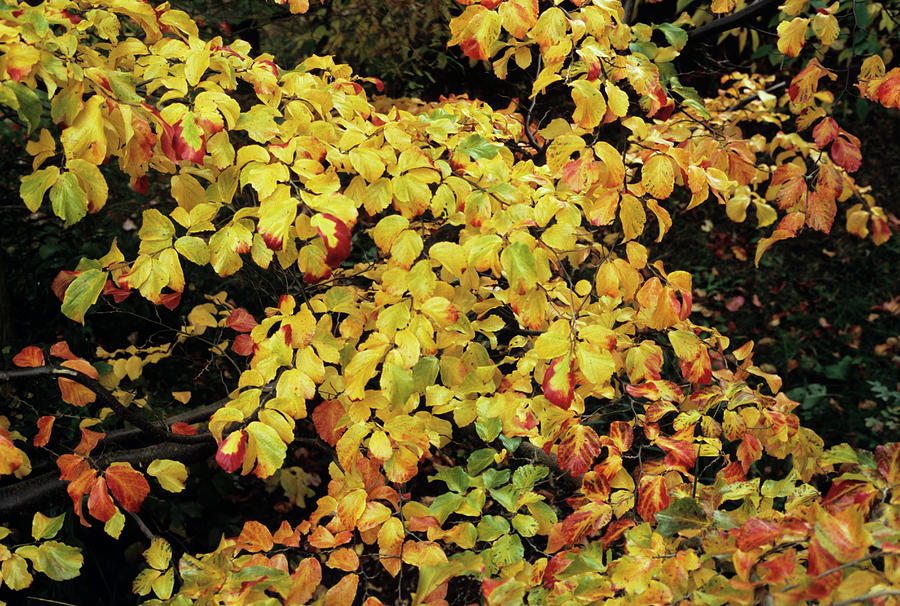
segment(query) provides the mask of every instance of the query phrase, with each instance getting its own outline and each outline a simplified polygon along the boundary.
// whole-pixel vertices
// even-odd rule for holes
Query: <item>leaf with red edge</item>
[[[575,374],[571,366],[570,359],[567,354],[551,362],[545,372],[542,383],[542,388],[544,395],[553,405],[566,410],[570,407],[574,399],[575,381]]]
[[[313,410],[312,419],[318,434],[321,438],[331,446],[335,446],[346,429],[337,425],[346,412],[338,400],[326,400],[320,404]]]
[[[12,361],[15,366],[24,368],[39,367],[43,366],[45,363],[43,353],[40,348],[33,346],[27,346],[14,356]]]
[[[104,295],[112,295],[114,302],[120,303],[129,297],[132,292],[131,290],[118,287],[112,280],[107,280],[101,292]]]
[[[226,326],[240,333],[246,333],[251,331],[258,323],[252,315],[242,308],[235,308],[229,315],[226,320]]]
[[[37,423],[38,429],[38,433],[33,440],[33,445],[36,447],[44,447],[49,441],[53,425],[55,420],[55,416],[45,416],[38,417]]]
[[[171,428],[171,432],[179,435],[197,435],[197,429],[193,425],[183,422],[177,422],[172,424]]]
[[[667,508],[670,501],[664,477],[657,475],[643,475],[640,479],[638,489],[638,497],[636,507],[637,512],[644,521],[651,522],[655,521],[655,514]]]
[[[668,332],[668,337],[678,358],[681,372],[685,379],[696,384],[707,384],[711,379],[711,363],[706,345],[702,343],[698,337],[691,332],[683,330],[676,330]]]
[[[217,463],[226,471],[230,473],[234,472],[242,465],[246,452],[247,434],[242,430],[233,432],[226,437],[219,446],[215,458]]]
[[[24,461],[24,453],[14,444],[8,431],[0,426],[0,475],[12,474],[20,467]]]
[[[315,228],[322,239],[327,253],[325,263],[332,268],[337,266],[349,256],[351,248],[352,235],[348,226],[340,219],[328,213],[317,213],[310,221],[310,225]]]
[[[231,348],[239,355],[248,356],[254,353],[256,345],[252,338],[249,334],[245,333],[237,336],[232,344]]]
[[[72,353],[66,341],[59,341],[50,347],[49,353],[53,356],[59,358],[66,360],[71,360],[78,359],[78,357]]]
[[[612,440],[613,444],[619,453],[623,453],[630,449],[634,439],[632,426],[628,423],[623,421],[616,421],[611,424],[607,435]]]
[[[835,163],[849,172],[856,172],[860,167],[862,158],[858,143],[852,141],[843,137],[838,137],[832,144],[830,151],[830,156]]]
[[[594,459],[603,447],[602,441],[593,429],[580,424],[573,424],[559,443],[557,456],[561,468],[570,471],[575,478],[584,474],[590,467]]]
[[[109,466],[104,474],[110,490],[123,509],[133,513],[137,512],[149,492],[149,485],[143,474],[135,470],[129,463],[119,462]]]
[[[502,20],[499,14],[480,5],[473,5],[467,7],[463,14],[451,21],[451,39],[448,43],[449,46],[458,44],[465,55],[471,59],[485,61],[490,59],[493,45],[499,38]]]
[[[105,478],[99,477],[94,483],[90,491],[88,502],[88,510],[93,517],[105,523],[115,515],[117,509],[107,489],[107,483]]]
[[[833,224],[837,209],[835,197],[835,192],[827,190],[817,190],[809,192],[807,199],[806,220],[806,225],[813,229],[828,234]]]
[[[809,599],[821,599],[827,597],[841,582],[844,572],[839,568],[840,562],[831,555],[820,543],[817,539],[813,538],[809,544],[807,574],[812,580],[812,584],[806,587],[805,597]],[[829,570],[834,570],[834,573],[824,574]]]
[[[62,399],[66,402],[75,406],[81,407],[93,402],[96,400],[96,394],[89,388],[69,379],[59,378],[58,383]],[[91,364],[82,359],[75,359],[62,362],[61,366],[67,368],[80,372],[95,380],[99,379],[99,373]]]

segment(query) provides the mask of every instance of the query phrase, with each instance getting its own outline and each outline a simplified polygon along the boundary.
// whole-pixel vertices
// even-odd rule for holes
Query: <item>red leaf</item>
[[[876,95],[880,103],[886,107],[893,107],[900,108],[900,72],[895,68],[890,71],[888,77],[882,82],[877,90]]]
[[[111,492],[125,510],[133,513],[138,511],[143,501],[149,492],[149,485],[144,475],[133,469],[129,463],[114,463],[107,468],[105,476]]]
[[[831,158],[837,164],[849,172],[854,172],[858,170],[861,165],[861,153],[858,145],[842,137],[838,137],[832,144],[830,151]]]
[[[226,326],[240,333],[246,333],[251,331],[254,327],[258,325],[257,321],[247,311],[242,308],[237,308],[232,311],[226,320]]]
[[[101,477],[95,481],[91,490],[88,501],[88,510],[93,517],[105,523],[115,515],[116,511],[116,507],[107,489],[107,483],[105,478]]]
[[[60,480],[71,481],[79,477],[82,473],[90,468],[83,456],[72,454],[65,454],[57,458],[57,465],[60,471]]]
[[[317,406],[313,411],[312,418],[318,434],[322,439],[332,446],[336,445],[338,440],[344,432],[345,428],[338,426],[338,423],[345,413],[343,406],[336,400],[326,400]]]
[[[44,357],[41,349],[35,346],[27,346],[14,356],[12,360],[13,364],[18,367],[39,367],[45,365]]]
[[[741,442],[737,450],[737,457],[741,464],[743,471],[746,474],[751,464],[760,459],[762,455],[762,446],[759,440],[751,433],[745,433]]]
[[[743,551],[750,551],[761,546],[772,542],[783,533],[779,525],[766,521],[754,516],[749,518],[741,528],[736,541],[737,548]]]
[[[196,428],[189,424],[184,422],[177,422],[172,424],[171,429],[172,433],[180,435],[197,435],[197,431]]]
[[[243,462],[246,450],[247,434],[242,430],[237,432],[233,432],[220,444],[216,454],[216,462],[226,471],[231,473],[238,469]]]
[[[37,425],[39,430],[37,435],[33,438],[33,445],[36,447],[44,447],[49,441],[53,425],[55,420],[55,416],[41,416],[37,421]]]
[[[231,348],[239,355],[247,356],[253,354],[256,346],[252,338],[249,334],[244,333],[237,336],[232,344]]]
[[[61,341],[51,346],[49,351],[50,355],[66,360],[70,360],[79,359],[71,351],[66,341]]]
[[[658,475],[645,475],[640,478],[637,505],[636,510],[643,520],[649,522],[654,522],[656,513],[668,507],[669,503],[669,497],[664,478]]]
[[[819,121],[819,122],[813,130],[813,136],[819,148],[823,148],[837,137],[840,129],[834,119],[829,117],[826,117]]]
[[[889,486],[897,486],[900,482],[900,443],[893,443],[876,447],[875,452],[875,456],[878,471],[886,481]]]
[[[111,280],[107,280],[103,289],[102,294],[107,295],[112,295],[115,302],[120,303],[129,297],[131,293],[131,290],[120,288]],[[146,193],[146,188],[144,191],[139,193]]]
[[[178,292],[171,293],[161,294],[158,299],[157,304],[161,305],[172,311],[179,305],[182,293]]]

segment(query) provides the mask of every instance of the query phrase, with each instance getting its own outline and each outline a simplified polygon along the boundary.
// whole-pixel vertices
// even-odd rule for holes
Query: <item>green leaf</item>
[[[475,451],[470,454],[467,460],[467,470],[470,475],[476,475],[494,463],[494,458],[497,453],[493,448],[484,448]]]
[[[65,226],[68,227],[80,220],[87,214],[88,202],[87,194],[80,186],[77,176],[71,172],[66,172],[61,175],[51,188],[49,196],[54,214],[65,221]]]
[[[457,150],[468,155],[475,160],[483,158],[490,159],[496,156],[500,146],[491,143],[478,134],[472,134],[462,141]]]
[[[502,428],[502,423],[500,419],[496,417],[490,417],[486,418],[480,418],[476,423],[476,431],[479,437],[485,442],[491,442],[497,438]]]
[[[446,493],[436,497],[429,507],[429,513],[436,517],[442,525],[450,515],[456,511],[465,498],[461,495],[456,493]]]
[[[450,490],[459,493],[464,493],[469,487],[471,482],[471,478],[461,467],[449,467],[441,469],[433,476],[429,476],[429,480],[439,480],[445,482]]]
[[[389,389],[389,395],[391,403],[396,407],[402,407],[414,392],[414,382],[412,372],[395,364],[386,364],[385,370],[387,371],[390,382]]]
[[[61,309],[62,313],[71,319],[79,323],[83,323],[84,315],[89,307],[94,304],[102,291],[107,279],[107,272],[97,269],[90,269],[80,274],[66,289]]]
[[[549,475],[549,469],[544,466],[539,466],[531,464],[526,464],[515,470],[512,481],[514,486],[521,489],[531,489],[536,483]]]
[[[32,525],[32,537],[36,540],[52,539],[61,528],[65,518],[65,514],[50,518],[37,511],[33,518]]]
[[[701,527],[707,524],[706,515],[701,507],[693,498],[683,497],[670,504],[666,509],[656,513],[657,531],[664,536],[672,536],[681,530]]]
[[[433,356],[424,356],[412,367],[413,383],[413,388],[415,392],[424,393],[428,387],[433,386],[441,368],[438,359]]]
[[[693,109],[699,113],[705,118],[709,120],[710,116],[704,102],[695,88],[683,86],[679,84],[671,84],[671,90],[683,98],[683,104]]]
[[[3,83],[8,90],[12,92],[15,101],[7,94],[0,95],[0,101],[16,109],[18,116],[27,126],[29,135],[39,126],[42,112],[42,105],[40,99],[34,91],[28,87],[19,83],[10,81],[7,81]]]
[[[21,197],[29,211],[36,212],[41,205],[44,195],[48,189],[54,185],[59,177],[59,169],[55,166],[49,166],[21,178],[19,192]]]
[[[489,492],[494,499],[509,512],[514,513],[519,509],[518,502],[521,491],[510,485],[506,485],[501,488],[495,489],[491,489]]]
[[[514,534],[508,534],[497,539],[491,549],[491,558],[494,564],[500,567],[511,565],[521,561],[524,557],[524,549],[520,537]]]
[[[688,40],[688,35],[686,31],[676,25],[669,23],[664,23],[656,26],[656,28],[662,32],[670,45],[678,51],[682,51]]]
[[[538,521],[532,516],[524,514],[517,514],[512,519],[512,526],[521,536],[528,537],[532,537],[536,535],[539,527]]]
[[[56,541],[48,541],[37,547],[37,559],[35,563],[35,569],[45,574],[53,580],[60,581],[71,579],[78,576],[83,562],[83,556],[80,550]]]
[[[510,471],[506,470],[486,469],[481,476],[483,483],[485,489],[491,489],[502,485],[509,481],[510,477]]]
[[[491,542],[504,535],[509,532],[510,528],[509,522],[504,517],[489,515],[485,515],[479,522],[476,528],[478,533],[478,540],[481,541]]]
[[[118,99],[124,102],[139,104],[145,100],[137,94],[135,90],[137,79],[134,74],[114,70],[106,73],[111,89]]]

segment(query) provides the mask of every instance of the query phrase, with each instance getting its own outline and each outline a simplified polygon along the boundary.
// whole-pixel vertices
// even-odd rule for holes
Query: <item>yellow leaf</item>
[[[646,215],[643,206],[639,200],[633,196],[629,195],[624,195],[621,200],[619,210],[619,215],[622,226],[624,236],[626,241],[636,238],[642,234],[646,220]]]
[[[102,97],[94,95],[85,102],[83,107],[77,115],[73,124],[62,132],[60,139],[64,149],[66,159],[80,158],[95,165],[102,163],[106,156],[107,143],[104,131],[103,120],[100,108],[104,103]]]
[[[796,17],[790,21],[783,21],[777,26],[778,39],[777,46],[779,51],[790,57],[794,57],[798,56],[804,44],[809,22],[807,18]]]
[[[666,199],[671,195],[674,188],[675,176],[673,162],[668,156],[661,154],[654,154],[645,162],[641,172],[641,183],[646,191],[658,199]]]
[[[184,464],[179,461],[164,459],[158,459],[151,462],[147,469],[147,473],[156,478],[164,490],[175,493],[181,492],[185,487],[185,481],[188,475],[188,471]]]

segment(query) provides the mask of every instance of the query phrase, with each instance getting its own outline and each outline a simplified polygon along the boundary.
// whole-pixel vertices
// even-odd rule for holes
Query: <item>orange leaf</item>
[[[22,451],[16,447],[6,430],[0,428],[0,475],[4,475],[14,473],[22,464],[24,460]]]
[[[75,512],[84,526],[90,526],[83,515],[82,508],[82,502],[83,496],[89,492],[96,479],[96,471],[88,467],[74,480],[67,485],[67,492],[72,500]]]
[[[349,547],[342,547],[331,553],[326,563],[329,568],[336,568],[347,572],[351,572],[359,568],[359,558],[355,551]]]
[[[592,428],[577,424],[569,428],[564,437],[560,442],[558,449],[558,456],[560,467],[569,471],[576,477],[583,475],[590,467],[594,459],[602,448],[603,444],[599,437]]]
[[[815,525],[815,536],[823,547],[838,560],[843,563],[858,559],[867,553],[872,542],[872,538],[864,527],[865,515],[861,506],[856,505],[845,508],[833,515],[821,509]]]
[[[60,341],[51,346],[49,351],[50,355],[66,360],[70,360],[79,359],[71,351],[66,341]]]
[[[353,529],[365,509],[367,497],[365,489],[357,489],[351,491],[342,497],[338,502],[337,511],[339,518],[347,529]]]
[[[96,395],[93,391],[86,387],[69,379],[59,378],[58,383],[62,399],[69,404],[80,407],[93,402],[96,400]],[[99,375],[96,369],[86,361],[82,359],[75,359],[62,362],[61,366],[67,368],[80,372],[94,379],[98,379]]]
[[[748,519],[740,529],[736,542],[737,548],[743,551],[750,551],[772,542],[783,533],[782,528],[777,524],[763,520],[755,516]]]
[[[125,510],[133,513],[138,511],[143,501],[149,492],[149,485],[144,475],[133,469],[129,463],[114,463],[108,467],[105,473],[106,480],[111,492]]]
[[[96,432],[86,428],[81,428],[81,439],[74,451],[78,456],[87,457],[100,441],[107,434],[100,432]]]
[[[637,504],[636,509],[641,518],[649,522],[655,521],[655,514],[669,506],[669,497],[664,478],[658,475],[645,475],[640,478]]]
[[[330,588],[326,593],[324,602],[325,606],[346,606],[353,603],[356,596],[359,579],[357,574],[347,574],[338,583]]]
[[[37,425],[39,430],[37,435],[33,438],[33,445],[36,447],[44,447],[49,441],[55,417],[53,416],[41,416],[37,421]]]
[[[842,137],[838,137],[832,144],[830,151],[830,156],[835,163],[849,172],[854,172],[858,170],[861,165],[861,153],[858,145],[851,141]]]
[[[830,117],[826,117],[819,121],[819,122],[813,130],[813,136],[817,145],[821,148],[823,148],[837,137],[840,131],[839,127],[834,119]]]
[[[248,356],[254,353],[255,343],[249,334],[239,334],[235,339],[231,347],[238,355]]]
[[[318,434],[323,440],[332,446],[336,445],[340,437],[344,432],[344,428],[338,426],[338,423],[345,413],[344,409],[340,402],[336,400],[325,400],[313,410],[312,419]]]
[[[266,552],[272,549],[274,545],[274,541],[273,536],[266,526],[259,522],[251,520],[245,523],[241,532],[236,541],[236,548],[251,552]]]
[[[311,599],[320,583],[322,576],[321,566],[319,562],[316,558],[310,557],[299,562],[295,570],[290,576],[293,582],[286,603],[293,604],[305,604]]]
[[[57,460],[57,465],[60,471],[60,480],[72,481],[76,479],[86,470],[91,468],[82,455],[66,454],[60,456]]]
[[[183,435],[197,435],[197,431],[196,428],[189,424],[184,422],[177,422],[172,424],[171,429],[172,433]]]
[[[88,509],[91,515],[99,521],[106,522],[114,516],[116,512],[116,507],[112,500],[107,489],[107,481],[102,477],[95,481],[91,489],[88,501]]]
[[[14,356],[12,360],[13,364],[18,367],[39,367],[45,365],[44,357],[41,349],[35,346],[27,346]]]

